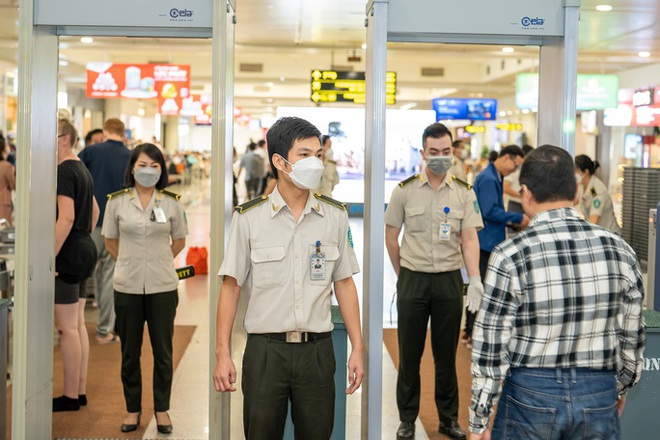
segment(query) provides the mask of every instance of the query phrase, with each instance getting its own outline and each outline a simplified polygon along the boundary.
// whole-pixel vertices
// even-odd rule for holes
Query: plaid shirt
[[[469,413],[470,431],[480,434],[487,428],[492,409],[500,394],[501,381],[510,367],[545,368],[584,368],[615,371],[619,393],[623,394],[639,380],[643,366],[642,358],[645,342],[645,327],[642,311],[644,285],[634,250],[616,234],[580,219],[573,208],[563,208],[542,212],[533,218],[528,229],[493,249],[485,279],[485,294],[474,326],[472,360],[472,400]]]

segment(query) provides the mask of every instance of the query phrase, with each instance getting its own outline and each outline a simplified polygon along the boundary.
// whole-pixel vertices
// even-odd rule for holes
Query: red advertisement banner
[[[159,98],[159,112],[163,115],[178,115],[183,105],[183,99],[190,97],[190,66],[186,65],[160,64],[123,64],[103,63],[99,62],[87,64],[87,81],[86,96],[92,98],[106,98],[148,99]]]

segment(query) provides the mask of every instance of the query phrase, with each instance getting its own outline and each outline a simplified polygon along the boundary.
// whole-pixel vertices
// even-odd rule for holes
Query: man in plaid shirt
[[[547,438],[557,439],[586,438],[620,439],[619,417],[624,408],[626,391],[639,381],[643,365],[642,357],[645,343],[645,326],[642,314],[643,281],[634,251],[618,235],[581,219],[572,207],[576,189],[573,160],[566,150],[547,145],[537,149],[526,158],[520,173],[521,198],[524,211],[532,219],[527,230],[493,249],[485,279],[485,293],[475,324],[472,358],[472,400],[469,413],[470,439],[514,439]],[[488,425],[493,406],[499,400],[499,405],[491,433]]]

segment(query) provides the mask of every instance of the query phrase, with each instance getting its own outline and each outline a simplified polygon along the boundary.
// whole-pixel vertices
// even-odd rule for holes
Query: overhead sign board
[[[159,104],[159,113],[163,115],[178,115],[183,107],[183,100],[190,97],[190,66],[186,65],[160,64],[118,64],[97,62],[87,64],[87,79],[86,96],[90,98],[99,98],[110,99],[115,98],[138,99],[149,99],[158,98]]]
[[[333,102],[349,102],[357,104],[364,104],[366,100],[366,85],[364,72],[325,70],[316,69],[311,72],[311,92],[310,97],[311,101],[316,103]],[[386,72],[386,104],[396,104],[396,72]]]
[[[495,120],[497,113],[497,100],[493,99],[480,99],[450,98],[437,98],[432,100],[432,106],[436,113],[436,121],[455,119],[468,120]]]
[[[577,74],[577,88],[576,111],[599,110],[617,107],[618,101],[618,90],[619,80],[617,75],[589,74]],[[516,107],[520,109],[533,109],[538,108],[539,80],[537,73],[521,73],[516,76]]]
[[[522,131],[522,127],[523,127],[521,123],[499,123],[494,126],[499,130],[502,131]]]
[[[213,6],[213,0],[153,0],[149,1],[121,0],[34,0],[34,25],[78,26],[155,27],[212,28]]]

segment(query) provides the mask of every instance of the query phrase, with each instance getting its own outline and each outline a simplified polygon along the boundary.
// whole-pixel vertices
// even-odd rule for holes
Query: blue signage
[[[432,100],[432,106],[436,113],[436,121],[452,119],[479,120],[495,120],[497,115],[497,99],[475,99],[453,98],[437,98]]]

